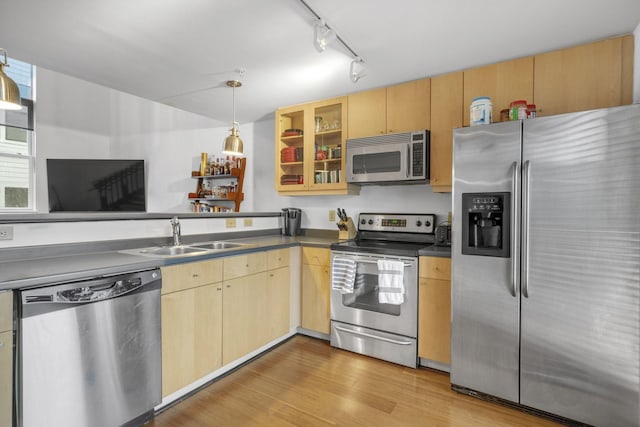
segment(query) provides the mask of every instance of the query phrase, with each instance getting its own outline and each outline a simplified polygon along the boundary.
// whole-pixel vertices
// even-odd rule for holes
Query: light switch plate
[[[13,227],[11,226],[0,226],[0,240],[13,240]]]
[[[335,222],[336,220],[336,211],[334,210],[329,210],[329,222]]]
[[[226,228],[235,228],[236,226],[236,219],[234,218],[229,218],[227,219],[226,220]]]

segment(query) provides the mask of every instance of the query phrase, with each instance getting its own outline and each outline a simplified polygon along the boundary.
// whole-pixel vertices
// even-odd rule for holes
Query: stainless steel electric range
[[[415,368],[418,362],[417,351],[418,295],[418,258],[420,250],[434,244],[435,215],[427,214],[361,213],[358,219],[358,233],[355,239],[331,245],[331,345],[337,347]]]

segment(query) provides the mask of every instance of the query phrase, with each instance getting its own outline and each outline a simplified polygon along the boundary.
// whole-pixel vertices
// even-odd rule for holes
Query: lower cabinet
[[[290,282],[289,249],[252,253],[198,262],[180,264],[162,268],[163,284],[161,303],[162,330],[163,398],[209,374],[222,366],[240,358],[289,332],[290,328]]]
[[[232,279],[224,282],[223,301],[223,364],[229,363],[258,348],[266,342],[267,316],[267,272],[260,273]]]
[[[162,345],[162,395],[166,396],[186,386],[222,366],[222,259],[182,264],[162,268],[163,282],[161,301]]]
[[[303,247],[301,303],[301,326],[306,329],[326,334],[330,334],[330,250],[325,248]]]
[[[218,283],[199,287],[169,294],[162,296],[162,358],[163,368],[162,372],[163,396],[170,394],[191,383],[222,366],[222,285]]]
[[[419,322],[418,351],[419,357],[446,365],[450,364],[451,304],[451,258],[431,257],[420,257],[419,266]]]
[[[13,321],[13,312],[12,291],[0,292],[0,426],[11,426],[13,414]]]
[[[267,297],[266,301],[267,309],[267,330],[266,334],[267,342],[271,341],[286,334],[290,331],[290,267],[288,266],[268,271],[267,284]]]

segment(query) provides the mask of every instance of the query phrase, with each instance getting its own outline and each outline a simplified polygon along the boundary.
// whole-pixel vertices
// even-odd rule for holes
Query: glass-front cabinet
[[[353,194],[358,192],[358,186],[347,185],[345,178],[345,165],[344,148],[346,139],[347,97],[341,97],[280,109],[276,113],[276,180],[275,184],[277,191],[287,195],[324,194]]]

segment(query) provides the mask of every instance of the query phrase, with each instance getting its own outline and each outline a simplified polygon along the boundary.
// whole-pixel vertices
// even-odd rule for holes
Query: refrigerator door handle
[[[520,256],[519,245],[519,236],[518,232],[520,220],[519,215],[519,208],[518,204],[519,196],[519,165],[517,161],[513,162],[511,167],[512,171],[512,187],[511,210],[512,214],[511,235],[511,242],[512,252],[511,256],[512,270],[512,288],[511,293],[515,298],[517,295],[517,285],[519,277],[519,260]]]
[[[529,288],[528,284],[529,274],[529,220],[530,214],[529,210],[530,198],[530,190],[529,186],[530,182],[530,161],[528,160],[523,163],[523,203],[522,218],[523,222],[522,227],[522,273],[521,282],[522,293],[525,298],[529,298]]]

